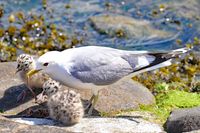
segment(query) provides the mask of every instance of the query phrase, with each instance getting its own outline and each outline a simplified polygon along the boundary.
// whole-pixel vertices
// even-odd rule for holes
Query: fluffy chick
[[[50,78],[45,74],[41,73],[38,73],[30,78],[29,81],[29,85],[26,83],[28,83],[27,81],[27,77],[26,75],[30,70],[35,68],[35,62],[34,58],[30,55],[26,54],[22,54],[18,57],[17,58],[17,64],[16,73],[19,73],[19,75],[21,79],[26,85],[32,93],[36,100],[36,96],[32,89],[37,89],[42,88],[43,85],[45,81],[46,81]],[[19,95],[17,100],[20,101],[18,100],[24,99],[24,98],[26,94],[26,92],[24,91]]]
[[[55,81],[50,79],[51,80],[46,81],[43,86],[43,95],[47,95],[47,104],[50,118],[51,118],[58,121],[67,126],[76,124],[76,123],[80,122],[80,121],[84,115],[84,109],[81,101],[80,94],[79,94],[72,90],[60,90],[61,86],[58,82]]]

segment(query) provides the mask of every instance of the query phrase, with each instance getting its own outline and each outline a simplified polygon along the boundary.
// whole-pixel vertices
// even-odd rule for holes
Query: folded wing
[[[93,51],[88,52],[88,50],[92,50],[90,49],[86,49],[85,47],[84,51],[80,52],[81,51],[77,51],[76,55],[71,57],[73,61],[72,65],[69,71],[72,76],[81,81],[87,83],[92,83],[96,85],[106,85],[111,84],[124,77],[139,71],[145,72],[146,71],[153,70],[149,68],[158,68],[166,66],[171,64],[167,63],[163,65],[162,63],[167,61],[171,61],[171,57],[172,58],[184,52],[181,50],[179,50],[161,53],[148,53],[143,51],[141,52],[128,51],[116,50],[118,49],[105,48],[105,49],[97,47],[93,47]],[[158,65],[161,64],[160,66]]]

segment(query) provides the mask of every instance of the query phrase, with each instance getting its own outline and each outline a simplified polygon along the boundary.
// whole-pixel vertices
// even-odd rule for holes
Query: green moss
[[[155,84],[155,90],[153,90],[157,93],[160,93],[168,91],[169,85],[164,82],[162,83]]]
[[[175,90],[171,90],[166,93],[163,93],[156,96],[156,105],[151,106],[147,106],[141,105],[140,108],[141,110],[146,111],[152,112],[152,113],[156,115],[161,122],[164,122],[167,118],[172,110],[176,108],[188,108],[200,105],[200,95],[196,93],[191,93],[183,91]]]
[[[160,107],[165,106],[173,107],[186,108],[200,105],[200,95],[196,93],[191,93],[183,91],[176,90],[173,90],[169,91],[169,92],[165,94],[161,94],[156,97],[157,103]]]
[[[71,5],[70,4],[66,4],[65,7],[67,9],[71,8]]]

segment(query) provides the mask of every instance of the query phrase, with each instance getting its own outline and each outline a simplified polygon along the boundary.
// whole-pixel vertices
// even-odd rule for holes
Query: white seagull
[[[53,79],[69,87],[77,89],[92,89],[93,95],[90,100],[91,104],[92,104],[89,109],[88,114],[91,115],[98,98],[98,92],[106,86],[110,85],[114,83],[123,78],[129,78],[140,73],[171,65],[171,60],[176,57],[183,53],[187,52],[190,48],[183,48],[170,51],[166,52],[159,52],[137,51],[128,51],[105,47],[95,46],[87,46],[83,47],[75,48],[65,50],[61,52],[57,51],[51,51],[46,53],[39,58],[36,63],[36,68],[28,72],[27,75],[29,77],[41,70],[48,75]]]

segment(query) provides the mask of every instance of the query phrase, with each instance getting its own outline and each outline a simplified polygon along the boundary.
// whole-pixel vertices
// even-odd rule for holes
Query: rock
[[[188,132],[183,132],[186,133],[200,133],[200,130],[195,130]]]
[[[72,7],[74,7],[70,9],[71,12],[76,13],[84,14],[85,15],[89,12],[102,12],[103,10],[103,9],[100,5],[96,4],[92,3],[94,2],[90,2],[80,1],[75,0],[73,1],[69,1],[69,5]],[[59,2],[58,5],[60,4]]]
[[[136,118],[129,116],[131,117],[122,117],[110,118],[94,117],[96,118],[91,117],[87,118],[83,118],[81,122],[73,126],[68,127],[64,127],[60,125],[54,121],[52,121],[49,119],[26,118],[9,118],[0,117],[0,132],[6,132],[4,133],[13,132],[21,133],[28,132],[42,132],[46,133],[46,132],[50,133],[59,132],[57,133],[76,132],[88,132],[92,133],[96,132],[101,133],[114,133],[118,132],[122,133],[129,132],[161,132],[163,131],[161,127],[157,124],[152,123],[145,121],[140,118]]]
[[[183,109],[179,109],[172,111],[172,112],[166,122],[164,126],[166,131],[169,133],[178,133],[187,132],[200,129],[200,107],[193,107],[195,108]]]
[[[131,79],[127,81],[123,80],[104,89],[100,91],[100,94],[99,99],[95,108],[99,111],[104,112],[117,111],[122,110],[133,109],[137,109],[141,103],[147,105],[156,103],[154,97],[151,93],[147,88]],[[7,62],[9,63],[1,63],[0,66],[0,110],[4,110],[4,113],[11,114],[15,114],[19,113],[28,108],[37,104],[34,103],[33,98],[31,94],[28,94],[28,97],[21,103],[16,103],[16,99],[19,94],[23,89],[28,89],[22,83],[19,79],[17,75],[14,74],[15,70],[15,63],[11,62]],[[74,90],[80,92],[83,99],[89,99],[92,95],[91,91],[89,90]],[[65,89],[69,89],[68,87],[64,87]]]
[[[102,111],[106,112],[123,110],[132,109],[137,109],[141,104],[146,105],[150,105],[155,103],[155,99],[151,92],[145,87],[139,83],[131,79],[126,81],[124,80],[123,80],[112,85],[105,89],[100,91],[100,94],[96,109]]]
[[[197,0],[189,0],[191,1],[183,0],[177,0],[175,1],[165,1],[163,4],[170,8],[169,10],[174,12],[177,16],[178,17],[182,17],[190,19],[194,19],[199,17],[197,16],[200,16],[199,1]]]
[[[90,19],[92,26],[100,33],[108,34],[110,36],[121,36],[129,38],[144,38],[148,39],[153,38],[165,38],[170,36],[170,33],[165,31],[159,30],[154,28],[149,21],[145,20],[139,20],[126,16],[116,15],[112,14],[114,15],[108,15],[92,16]]]
[[[39,126],[35,125],[35,126],[24,124],[23,124],[16,122],[10,120],[0,115],[0,132],[3,133],[40,133],[42,130],[42,133],[67,133],[67,131],[66,130],[55,127],[45,126]]]

